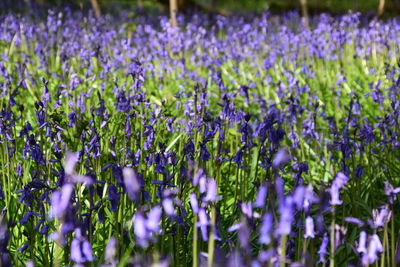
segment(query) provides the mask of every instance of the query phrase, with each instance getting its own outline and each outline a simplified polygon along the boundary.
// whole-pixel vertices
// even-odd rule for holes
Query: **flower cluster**
[[[190,16],[178,16],[179,26],[173,27],[165,16],[138,16],[134,18],[122,12],[119,17],[105,16],[98,19],[70,10],[59,12],[49,11],[45,19],[9,14],[0,15],[0,265],[74,266],[189,266],[263,266],[368,265],[395,266],[400,263],[398,202],[400,166],[400,66],[396,60],[400,52],[400,23],[395,19],[380,21],[352,13],[336,17],[324,14],[311,18],[309,27],[304,26],[296,12],[275,16],[266,12],[253,17],[211,15],[195,13]]]

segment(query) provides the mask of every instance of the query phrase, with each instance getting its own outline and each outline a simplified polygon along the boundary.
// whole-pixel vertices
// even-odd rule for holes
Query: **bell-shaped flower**
[[[313,238],[315,237],[314,228],[314,222],[312,217],[310,216],[309,215],[306,219],[305,226],[305,231],[304,238]]]

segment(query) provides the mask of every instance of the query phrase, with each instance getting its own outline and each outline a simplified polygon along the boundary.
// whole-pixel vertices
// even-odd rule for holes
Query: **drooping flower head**
[[[330,202],[331,205],[340,205],[344,202],[340,199],[340,189],[346,185],[348,181],[348,177],[344,174],[345,173],[339,172],[334,179],[330,188],[331,201]]]

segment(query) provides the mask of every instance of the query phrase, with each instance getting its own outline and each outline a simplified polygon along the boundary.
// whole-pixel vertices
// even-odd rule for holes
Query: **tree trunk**
[[[141,10],[142,8],[143,10],[144,6],[143,0],[138,0],[138,6]]]
[[[177,5],[177,0],[170,0],[170,21],[172,26],[175,27],[177,26],[177,20],[176,18],[178,6]]]
[[[97,1],[98,0],[91,0],[91,4],[95,14],[96,18],[99,18],[101,15],[101,10],[99,5]]]
[[[301,9],[303,22],[304,24],[307,28],[309,27],[309,23],[308,18],[309,20],[308,13],[307,4],[307,0],[300,0]]]
[[[378,17],[382,16],[384,12],[385,0],[379,0],[379,4],[377,12],[377,17]]]
[[[194,0],[179,0],[179,3],[178,0],[153,0],[165,6],[169,6],[171,12],[171,3],[175,1],[177,5],[176,11],[177,10],[178,12],[178,9],[182,11],[186,9],[196,9],[200,10],[204,12],[208,12],[217,13],[221,15],[227,16],[231,15],[231,11],[223,9],[216,6],[213,7],[203,2]]]

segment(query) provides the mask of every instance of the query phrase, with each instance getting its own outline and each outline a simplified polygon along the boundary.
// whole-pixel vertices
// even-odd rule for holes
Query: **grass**
[[[345,217],[357,217],[365,222],[372,217],[372,210],[385,205],[384,181],[398,186],[398,115],[396,83],[399,73],[397,62],[399,50],[398,31],[389,31],[399,23],[395,20],[367,25],[357,23],[343,24],[351,15],[324,22],[324,17],[316,17],[311,31],[302,27],[297,16],[289,14],[272,21],[265,14],[248,22],[239,17],[227,18],[223,28],[212,23],[189,21],[179,29],[168,28],[165,18],[131,21],[125,17],[98,21],[67,12],[62,14],[50,14],[46,22],[10,15],[2,17],[0,25],[1,83],[4,89],[0,99],[1,115],[1,183],[4,196],[0,201],[4,230],[10,234],[6,249],[13,265],[24,265],[30,259],[38,266],[62,266],[73,263],[72,240],[90,241],[94,261],[81,250],[83,260],[89,267],[117,260],[121,266],[138,262],[145,264],[167,261],[174,266],[197,266],[204,261],[210,266],[235,255],[248,265],[269,249],[274,250],[282,267],[291,262],[316,264],[322,237],[328,233],[331,265],[342,266],[349,262],[360,263],[359,254],[355,251],[360,229],[345,221]],[[294,208],[290,234],[274,235],[270,244],[258,243],[263,214],[272,213],[274,231],[278,232],[284,204],[293,196],[300,184],[312,185],[319,202],[309,210]],[[369,235],[379,234],[385,248],[379,265],[395,259],[399,223],[394,202],[387,208],[393,212],[382,227],[364,226]],[[50,217],[52,196],[71,183],[74,187],[67,206],[60,217]],[[330,206],[328,192],[338,172],[343,172],[351,179],[341,192],[342,206]],[[146,238],[140,236],[139,218],[158,208],[163,207],[158,230],[152,231],[146,223]],[[316,231],[317,239],[304,238],[304,222],[307,215],[317,220],[324,219]],[[132,168],[140,188],[133,193],[136,199],[129,197],[129,177],[123,174],[123,168]],[[264,208],[252,206],[261,185],[269,188]],[[278,168],[271,166],[281,148],[286,148],[291,160]],[[69,175],[66,157],[68,151],[79,152],[79,159]],[[205,223],[190,201],[192,193],[208,218]],[[114,257],[105,249],[112,236],[118,241]],[[216,181],[218,198],[206,200],[212,181]],[[285,197],[280,196],[277,183],[283,177]],[[75,182],[78,174],[90,178],[92,183]],[[113,207],[112,186],[119,195],[118,203]],[[28,211],[37,212],[25,223],[20,223]],[[32,128],[27,135],[20,134],[29,122]],[[242,223],[237,232],[227,230],[236,223]],[[168,214],[167,201],[173,202],[172,214]],[[364,173],[359,178],[355,171],[361,165]],[[307,170],[299,170],[299,163],[307,163]],[[338,245],[334,233],[343,233]],[[207,240],[202,237],[205,228]],[[195,182],[200,175],[200,184]],[[26,250],[17,251],[27,245]]]

